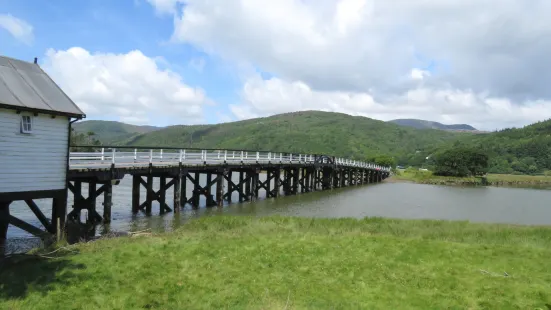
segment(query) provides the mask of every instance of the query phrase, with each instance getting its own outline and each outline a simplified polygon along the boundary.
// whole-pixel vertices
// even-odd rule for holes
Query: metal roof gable
[[[4,56],[0,56],[0,106],[11,108],[17,108],[48,113],[67,115],[79,118],[84,118],[85,114],[41,68],[36,64],[10,58]]]

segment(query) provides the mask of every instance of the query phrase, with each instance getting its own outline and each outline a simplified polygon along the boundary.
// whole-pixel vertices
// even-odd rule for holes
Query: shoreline
[[[525,187],[551,187],[551,177],[545,176],[513,175],[489,174],[484,177],[451,177],[435,176],[430,173],[425,172],[405,173],[403,172],[399,175],[393,175],[386,179],[385,182],[390,183],[411,183],[433,185],[458,186],[483,186],[520,188]]]

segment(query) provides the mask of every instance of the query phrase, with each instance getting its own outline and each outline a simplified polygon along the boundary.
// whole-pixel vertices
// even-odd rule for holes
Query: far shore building
[[[63,227],[66,215],[67,195],[67,176],[71,125],[74,121],[85,118],[85,114],[39,66],[36,59],[32,63],[0,56],[0,162],[1,166],[0,177],[0,244],[6,239],[8,226],[13,225],[34,235],[53,234]],[[24,201],[44,226],[46,231],[40,229],[11,215],[9,206],[15,201]],[[44,215],[33,200],[46,198],[52,199],[52,213],[50,219]],[[27,207],[18,203],[18,207]]]

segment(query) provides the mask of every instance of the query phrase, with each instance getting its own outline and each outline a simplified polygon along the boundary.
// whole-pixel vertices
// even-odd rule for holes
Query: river
[[[214,214],[249,215],[263,216],[272,215],[280,215],[314,217],[348,217],[359,218],[376,216],[381,217],[409,219],[427,219],[466,220],[474,222],[501,223],[528,225],[551,225],[551,190],[523,188],[473,187],[456,187],[387,182],[368,185],[280,197],[275,199],[263,199],[263,189],[258,201],[241,203],[235,202],[222,208],[208,208],[202,207],[193,211],[189,205],[179,213],[170,212],[160,216],[158,203],[154,203],[152,215],[139,214],[133,215],[131,211],[131,178],[126,177],[118,186],[114,186],[113,194],[112,223],[107,226],[98,227],[98,235],[110,231],[138,231],[148,229],[159,232],[171,230],[192,218]],[[25,232],[10,225],[8,233],[8,250],[21,247],[26,248],[37,243],[36,238],[32,238]],[[12,204],[11,211],[13,215],[40,227],[39,222],[24,203],[18,202]],[[46,215],[50,215],[50,201],[36,201]],[[98,210],[101,214],[103,196],[99,196],[97,204]],[[171,199],[173,191],[169,190],[167,194],[167,203],[172,207]],[[191,193],[191,184],[188,184],[188,198]],[[233,197],[233,201],[238,201],[236,192]],[[83,183],[83,194],[88,191]],[[146,196],[142,187],[142,197]],[[69,205],[73,204],[70,197]]]

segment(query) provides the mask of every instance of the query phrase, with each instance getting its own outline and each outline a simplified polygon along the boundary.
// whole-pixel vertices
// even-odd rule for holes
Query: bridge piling
[[[238,187],[239,197],[239,202],[243,202],[244,200],[244,179],[244,171],[239,171],[239,183]]]
[[[153,193],[154,195],[153,188],[153,177],[150,173],[146,178],[147,179],[146,186],[146,200],[145,204],[146,214],[150,215],[152,211]]]
[[[275,198],[279,197],[280,193],[281,181],[281,169],[279,168],[275,169],[274,170],[274,182],[273,197]]]
[[[216,202],[218,207],[222,207],[223,205],[224,184],[223,186],[224,179],[224,172],[222,171],[220,171],[217,176],[216,181]]]
[[[108,183],[104,184],[105,187],[104,196],[103,207],[104,205],[103,216],[103,223],[107,223],[106,224],[111,222],[111,216],[112,204],[113,186],[112,182],[107,182]],[[93,204],[95,207],[95,200]],[[95,189],[95,185],[94,183],[94,187]]]
[[[159,177],[159,185],[160,183],[159,190],[159,195],[158,199],[160,211],[160,214],[164,214],[165,213],[165,209],[164,207],[166,203],[166,188],[165,190],[166,184],[166,175],[165,177],[164,175]]]
[[[182,185],[181,187],[182,179],[182,170],[180,167],[178,174],[174,177],[173,194],[173,208],[175,213],[179,213],[182,205],[181,195]],[[185,180],[184,178],[184,182],[185,184]]]
[[[141,180],[143,181],[141,176],[139,175],[133,175],[132,178],[132,213],[137,214],[140,209],[140,198]]]

